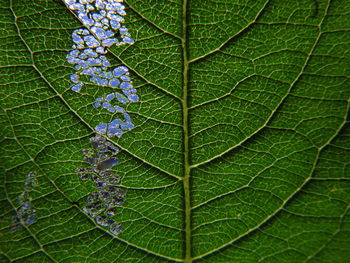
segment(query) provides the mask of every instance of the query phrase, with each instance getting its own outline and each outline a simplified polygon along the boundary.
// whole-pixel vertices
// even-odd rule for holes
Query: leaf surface
[[[128,0],[125,20],[131,34],[136,41],[134,45],[110,48],[107,56],[114,66],[125,64],[129,69],[141,100],[126,107],[137,127],[112,141],[122,149],[119,157],[121,162],[114,170],[123,177],[121,185],[127,192],[126,202],[119,208],[115,219],[123,225],[123,232],[117,237],[100,227],[82,211],[86,197],[95,190],[92,184],[80,181],[75,171],[82,165],[82,149],[86,148],[97,124],[110,121],[113,115],[92,107],[95,98],[111,92],[109,88],[89,84],[79,93],[72,93],[69,77],[75,70],[65,59],[72,45],[71,31],[82,26],[78,19],[58,0],[1,0],[0,97],[1,134],[0,139],[1,210],[0,223],[0,262],[275,262],[347,262],[350,258],[350,127],[348,121],[350,86],[350,3],[342,0],[296,1],[265,0],[253,1],[243,0],[175,1]],[[17,200],[28,172],[36,172],[39,186],[32,193],[32,204],[38,211],[38,220],[33,224],[14,231],[12,219],[18,206]]]

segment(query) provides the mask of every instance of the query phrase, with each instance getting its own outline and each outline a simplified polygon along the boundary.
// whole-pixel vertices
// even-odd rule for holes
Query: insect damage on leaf
[[[123,203],[126,195],[125,191],[116,186],[120,181],[121,177],[115,174],[111,169],[112,168],[119,163],[117,156],[119,149],[114,145],[99,135],[97,135],[90,139],[91,147],[92,148],[83,150],[84,155],[83,160],[91,166],[87,168],[79,168],[77,171],[81,180],[93,180],[96,190],[87,197],[87,204],[83,209],[85,213],[94,218],[97,224],[103,227],[109,227],[109,231],[114,235],[118,235],[122,230],[121,225],[115,222],[112,218],[116,213],[115,208]]]
[[[86,28],[75,29],[72,34],[73,43],[72,49],[67,56],[67,61],[75,66],[77,72],[69,77],[74,84],[71,88],[72,91],[77,92],[81,90],[83,83],[80,79],[81,75],[89,76],[91,82],[99,86],[112,88],[121,90],[121,92],[115,92],[108,94],[103,98],[97,98],[93,105],[96,108],[100,107],[107,110],[112,113],[122,113],[125,120],[117,119],[108,124],[102,123],[96,126],[95,129],[98,133],[105,134],[109,137],[119,137],[123,134],[123,130],[131,130],[134,126],[124,108],[117,105],[112,105],[111,101],[125,104],[131,102],[136,102],[140,99],[136,94],[137,90],[133,86],[129,74],[129,70],[124,64],[112,69],[109,61],[105,55],[107,52],[107,48],[115,44],[119,46],[126,44],[133,44],[134,42],[127,28],[122,25],[126,14],[124,6],[120,0],[97,1],[85,0],[76,1],[74,0],[64,0],[68,8],[75,11],[83,24]]]
[[[125,130],[131,130],[134,126],[129,115],[123,107],[112,104],[120,103],[125,104],[131,102],[137,102],[139,98],[129,76],[129,70],[124,64],[112,69],[111,64],[105,55],[107,52],[107,48],[115,44],[119,46],[126,44],[133,44],[134,42],[126,27],[122,26],[126,12],[121,0],[65,0],[66,7],[76,12],[78,17],[85,27],[73,31],[72,38],[74,43],[67,56],[67,61],[74,66],[77,72],[71,75],[70,79],[75,84],[71,87],[72,91],[79,92],[84,84],[80,79],[81,75],[89,76],[92,83],[96,85],[120,90],[121,92],[116,91],[95,99],[94,108],[101,108],[113,113],[123,114],[123,120],[119,118],[114,119],[108,123],[100,123],[95,128],[95,132],[112,137],[120,137]],[[83,150],[84,161],[91,165],[87,168],[79,168],[77,172],[82,180],[92,179],[97,190],[87,198],[87,204],[83,210],[89,215],[94,218],[97,224],[103,227],[108,227],[111,234],[118,235],[122,230],[121,225],[115,222],[112,218],[115,214],[115,207],[120,205],[124,202],[125,192],[116,186],[120,181],[120,176],[114,174],[111,170],[119,162],[116,156],[119,149],[99,135],[90,139],[91,149]]]
[[[27,175],[25,182],[24,189],[23,187],[23,192],[19,195],[18,200],[18,204],[21,206],[17,209],[16,213],[16,215],[13,219],[14,222],[18,224],[27,225],[33,224],[35,220],[35,216],[37,212],[32,206],[31,202],[30,193],[35,185],[35,178],[36,174],[31,172]]]

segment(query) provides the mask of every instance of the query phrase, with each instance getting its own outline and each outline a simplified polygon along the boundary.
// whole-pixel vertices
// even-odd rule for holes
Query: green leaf
[[[75,171],[82,165],[82,149],[86,148],[97,124],[111,120],[113,115],[91,107],[94,98],[108,93],[111,89],[87,84],[80,93],[71,92],[69,76],[75,70],[65,59],[72,45],[71,31],[83,25],[59,0],[0,0],[0,21],[0,117],[1,125],[0,148],[1,207],[0,212],[0,262],[7,262],[230,262],[348,262],[350,258],[350,130],[348,119],[350,95],[350,2],[342,0],[257,0],[217,0],[207,1],[185,0],[126,0],[126,23],[135,41],[135,45],[109,48],[108,59],[115,65],[123,64],[129,67],[141,101],[127,106],[136,127],[118,139],[111,140],[123,150],[119,155],[121,162],[114,170],[123,177],[121,185],[127,192],[127,200],[118,210],[116,220],[122,224],[124,230],[119,236],[113,236],[81,211],[87,195],[95,190],[92,184],[80,181]],[[23,190],[24,181],[29,171],[37,174],[38,186],[31,192],[33,205],[38,212],[38,219],[34,224],[13,229],[18,197]]]

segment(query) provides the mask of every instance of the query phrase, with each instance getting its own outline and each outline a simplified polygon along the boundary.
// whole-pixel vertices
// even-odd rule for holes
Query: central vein
[[[184,262],[188,263],[192,263],[191,250],[192,252],[191,241],[191,212],[190,189],[190,166],[189,143],[189,130],[188,95],[189,89],[188,85],[189,81],[189,64],[187,44],[187,16],[188,0],[183,0],[182,27],[182,38],[183,64],[183,92],[182,101],[183,123],[184,149],[184,176],[183,181],[185,201],[185,258]]]

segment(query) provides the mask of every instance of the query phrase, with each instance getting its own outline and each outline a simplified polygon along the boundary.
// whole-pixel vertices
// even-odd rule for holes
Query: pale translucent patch
[[[34,223],[36,219],[37,210],[32,207],[30,193],[35,185],[36,185],[36,174],[31,172],[26,176],[26,178],[24,184],[23,190],[19,196],[18,198],[18,202],[19,206],[16,211],[16,215],[13,219],[13,221],[17,224],[14,229],[14,230],[18,228],[20,224],[21,225],[29,225]]]
[[[83,208],[84,212],[95,219],[96,224],[104,228],[112,234],[117,235],[121,233],[122,231],[121,225],[116,222],[113,218],[116,214],[116,208],[124,203],[126,194],[124,190],[116,186],[116,184],[120,183],[121,177],[117,175],[111,169],[120,162],[116,156],[119,151],[118,147],[109,142],[104,138],[98,135],[90,139],[91,148],[83,150],[83,160],[90,165],[86,168],[80,168],[76,171],[82,180],[91,180],[94,184],[96,191],[89,195],[86,200],[86,204]],[[113,121],[114,126],[118,124],[118,121]]]

